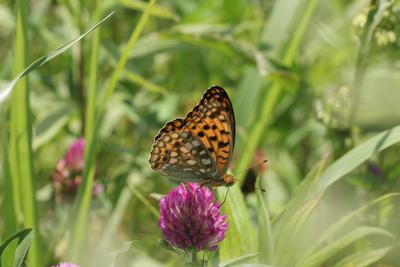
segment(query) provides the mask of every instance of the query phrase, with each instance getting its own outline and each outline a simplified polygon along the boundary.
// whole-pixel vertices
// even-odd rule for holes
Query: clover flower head
[[[228,227],[226,220],[227,216],[220,214],[220,210],[219,203],[213,199],[213,193],[209,188],[201,187],[193,182],[186,185],[182,184],[168,193],[165,197],[161,198],[160,203],[160,213],[159,226],[164,236],[164,240],[173,246],[185,250],[193,249],[197,251],[204,250],[208,250],[213,251],[217,249],[217,244],[223,240]]]
[[[53,186],[55,193],[57,203],[61,203],[63,199],[68,198],[75,195],[81,182],[83,169],[84,169],[84,160],[85,138],[79,138],[70,146],[67,152],[64,157],[60,160],[58,162],[52,178],[53,182]],[[102,184],[95,182],[93,189],[93,196],[95,197],[101,193],[104,189]]]
[[[84,138],[80,138],[72,144],[69,148],[64,158],[66,166],[67,166],[71,169],[76,170],[82,170],[84,166],[84,156],[85,140]]]

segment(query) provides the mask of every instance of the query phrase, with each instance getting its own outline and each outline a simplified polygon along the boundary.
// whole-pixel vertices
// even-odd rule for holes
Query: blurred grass
[[[104,95],[97,109],[97,117],[95,113],[96,106],[94,105],[97,96],[95,93],[95,76],[92,80],[92,94],[89,96],[94,99],[89,99],[90,107],[91,108],[88,112],[91,120],[86,122],[92,125],[87,126],[85,134],[86,145],[85,150],[85,165],[83,175],[82,183],[79,189],[78,196],[75,203],[76,219],[73,223],[73,226],[71,242],[69,246],[69,257],[74,261],[78,261],[81,248],[85,239],[85,234],[87,228],[89,211],[93,188],[93,184],[95,169],[95,161],[96,145],[98,141],[98,133],[97,128],[106,105],[110,98],[122,74],[128,59],[128,57],[149,18],[152,8],[156,1],[154,0],[150,0],[146,8],[133,31],[126,46],[123,51],[119,59],[116,67],[105,89]]]
[[[217,253],[212,254],[210,265],[265,264],[272,266],[397,266],[400,261],[396,251],[400,234],[398,227],[400,176],[398,135],[398,89],[400,18],[398,1],[373,0],[335,1],[298,0],[260,1],[230,0],[216,1],[89,1],[70,0],[66,1],[41,1],[30,5],[24,28],[30,44],[18,54],[13,48],[13,35],[21,33],[17,13],[13,18],[14,2],[0,3],[0,59],[0,86],[18,75],[32,58],[40,58],[29,70],[29,93],[19,88],[27,88],[25,77],[18,82],[11,98],[1,103],[1,118],[11,116],[10,120],[0,120],[3,149],[1,155],[0,189],[1,201],[0,236],[3,241],[26,223],[23,207],[27,196],[37,208],[43,242],[43,267],[65,259],[77,259],[85,265],[106,266],[114,261],[123,266],[178,266],[182,258],[158,246],[159,232],[156,219],[158,198],[176,185],[149,169],[148,156],[154,135],[167,120],[182,116],[196,104],[205,89],[216,83],[226,88],[233,102],[237,125],[237,136],[232,169],[243,185],[258,177],[259,187],[266,188],[266,193],[247,191],[237,185],[230,189],[223,211],[228,214],[229,230]],[[55,204],[51,178],[55,167],[69,146],[83,133],[87,143],[82,187],[73,202]],[[53,56],[41,60],[40,56],[78,35],[111,10],[117,10],[116,15],[70,53],[55,50],[59,57],[42,65]],[[22,186],[30,187],[23,179],[32,179],[33,167],[35,171],[35,187],[29,196],[21,193]],[[94,177],[106,187],[99,197],[92,199]],[[248,166],[267,158],[267,165],[247,170]],[[20,151],[16,141],[33,149]],[[226,188],[218,188],[218,197],[224,197]],[[15,123],[23,113],[23,122]],[[33,126],[33,132],[25,131]]]
[[[25,77],[16,85],[12,95],[10,117],[10,148],[11,176],[6,177],[6,179],[12,179],[7,183],[14,184],[13,196],[15,201],[14,206],[16,213],[6,214],[13,217],[17,213],[19,225],[23,225],[24,228],[33,228],[35,237],[32,242],[31,252],[29,255],[29,264],[34,267],[42,266],[42,259],[41,236],[39,228],[37,209],[37,203],[35,200],[35,176],[33,166],[32,141],[32,130],[29,97],[28,83]],[[28,45],[27,36],[27,20],[28,2],[23,0],[19,0],[15,2],[16,24],[16,29],[14,56],[12,71],[14,77],[18,76],[25,68],[27,64],[27,49]]]
[[[256,149],[260,142],[265,129],[271,122],[273,118],[272,116],[281,92],[283,89],[282,84],[278,82],[273,82],[268,86],[267,91],[261,105],[260,117],[259,117],[250,131],[244,145],[245,147],[237,166],[237,169],[241,170],[249,166]],[[287,66],[290,66],[294,60],[310,20],[318,2],[317,0],[313,0],[311,1],[303,1],[306,3],[299,3],[300,8],[296,11],[301,15],[299,19],[290,26],[295,28],[285,30],[293,32],[293,36],[290,40],[285,51],[282,56],[282,63]],[[271,18],[276,18],[280,20],[286,17],[282,14],[276,14],[276,16]],[[271,25],[280,24],[280,22],[272,22]],[[274,57],[279,57],[280,53],[278,52]],[[243,175],[238,175],[240,180],[243,178]],[[272,29],[269,35],[273,35]],[[280,7],[278,3],[276,7]],[[287,10],[284,8],[283,12]]]

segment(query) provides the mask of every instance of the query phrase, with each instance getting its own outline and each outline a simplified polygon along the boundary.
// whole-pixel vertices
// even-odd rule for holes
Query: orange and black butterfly
[[[169,176],[174,180],[181,182],[196,182],[208,187],[214,187],[223,185],[230,186],[234,184],[236,180],[233,176],[226,173],[229,167],[231,161],[234,148],[235,138],[235,119],[232,104],[226,92],[222,87],[216,86],[212,86],[204,94],[200,101],[185,118],[178,118],[165,124],[155,138],[149,161],[153,169],[161,174]]]

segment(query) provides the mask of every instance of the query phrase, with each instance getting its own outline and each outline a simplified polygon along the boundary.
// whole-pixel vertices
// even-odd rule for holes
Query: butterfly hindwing
[[[178,180],[197,181],[204,180],[209,174],[216,173],[216,167],[210,158],[210,154],[203,146],[200,141],[189,132],[182,131],[180,132],[170,132],[165,134],[157,140],[153,146],[151,154],[150,161],[152,168],[156,170],[162,174],[174,177]]]

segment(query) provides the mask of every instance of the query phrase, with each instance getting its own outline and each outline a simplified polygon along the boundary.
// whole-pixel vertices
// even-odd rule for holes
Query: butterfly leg
[[[225,202],[227,198],[227,197],[230,187],[228,187],[223,201],[219,206],[219,208],[221,208]]]

